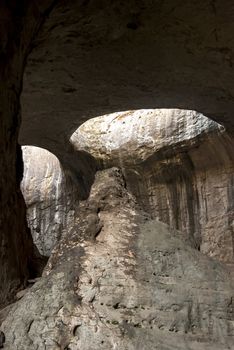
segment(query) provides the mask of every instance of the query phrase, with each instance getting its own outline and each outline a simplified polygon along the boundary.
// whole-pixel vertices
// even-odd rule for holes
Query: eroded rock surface
[[[90,153],[105,165],[110,165],[116,163],[130,166],[141,163],[154,155],[154,153],[167,149],[175,149],[179,146],[180,147],[186,146],[186,143],[192,146],[198,143],[203,135],[216,131],[224,131],[223,127],[212,120],[197,112],[188,110],[170,109],[151,109],[147,110],[141,110],[114,113],[91,119],[78,128],[75,133],[71,136],[70,142],[74,145],[77,150],[84,150]]]
[[[11,307],[1,327],[6,339],[4,348],[10,350],[29,350],[82,349],[86,350],[107,349],[135,350],[139,349],[182,350],[222,350],[233,349],[234,334],[233,297],[233,276],[226,266],[204,255],[193,248],[190,242],[185,240],[180,232],[169,229],[167,225],[151,219],[141,210],[133,196],[125,189],[125,182],[119,169],[113,168],[105,171],[98,172],[88,200],[80,203],[80,214],[77,218],[76,227],[70,230],[53,252],[43,276],[25,295],[21,300]]]
[[[54,5],[59,4],[34,46],[39,49],[34,51],[25,82],[24,106],[25,118],[21,137],[22,143],[35,144],[57,150],[70,165],[74,159],[68,155],[67,140],[81,122],[94,115],[122,109],[154,106],[175,106],[195,108],[212,115],[233,127],[233,77],[232,73],[233,59],[233,14],[231,2],[198,1],[191,4],[178,1],[172,4],[168,1],[151,4],[132,1],[126,2],[114,2],[72,1],[25,1],[21,4],[14,0],[9,2],[3,1],[0,5],[1,62],[0,67],[1,157],[0,161],[1,179],[0,187],[1,199],[0,217],[1,231],[0,243],[1,283],[0,295],[3,302],[18,286],[24,284],[30,274],[29,267],[32,254],[32,242],[26,226],[24,204],[19,187],[21,175],[21,157],[17,153],[17,141],[20,122],[20,98],[23,72],[27,56],[32,47],[32,40],[38,32],[42,23]],[[65,348],[73,341],[63,322],[66,313],[62,307],[62,323],[58,325],[61,319],[56,302],[64,305],[71,295],[77,295],[72,274],[76,274],[80,265],[85,274],[84,262],[89,244],[78,246],[76,259],[65,260],[64,268],[72,273],[65,276],[59,264],[59,256],[64,249],[54,254],[54,268],[48,278],[44,277],[13,309],[5,323],[6,347],[27,349],[50,347],[47,343],[53,340]],[[220,279],[218,272],[214,272],[209,259],[205,259],[205,266],[211,279],[204,275],[203,264],[201,281],[209,280],[209,317],[209,327],[205,327],[206,340],[226,349],[232,334],[232,299],[225,269],[221,268]],[[109,332],[113,347],[128,344],[136,348],[134,341],[139,327],[131,327],[126,336],[133,340],[125,344],[126,338],[119,336],[117,319],[110,324],[118,330],[106,327],[98,318],[99,329]],[[90,238],[94,239],[101,229],[97,214],[91,210]],[[96,317],[95,311],[85,323],[90,331],[91,338],[95,331],[91,319]],[[73,301],[68,304],[68,318],[72,317],[77,302]],[[78,301],[86,294],[82,291],[83,282],[79,282]],[[81,318],[85,317],[84,306],[80,302]],[[217,292],[220,280],[225,292]],[[215,317],[218,306],[222,312],[220,317]],[[77,260],[83,253],[86,248],[84,260]],[[90,255],[96,245],[90,243]],[[197,270],[199,265],[196,258],[193,265]],[[118,264],[121,250],[114,260]],[[105,265],[110,261],[104,253]],[[86,327],[82,340],[87,339]],[[69,249],[69,239],[63,247]],[[168,345],[163,335],[163,347]],[[100,341],[95,339],[89,348]],[[61,293],[55,301],[56,291]],[[126,214],[131,218],[132,209]],[[189,296],[193,299],[193,292],[189,291]],[[74,260],[78,266],[74,270]],[[151,335],[145,338],[151,341]],[[38,295],[38,301],[33,297]],[[192,250],[189,257],[191,261]]]
[[[160,109],[162,110],[140,110],[115,113],[92,119],[83,124],[72,136],[70,140],[76,150],[84,150],[92,155],[97,160],[101,167],[107,168],[113,166],[121,167],[125,175],[127,185],[147,212],[153,217],[168,224],[173,228],[181,230],[184,234],[192,239],[196,248],[207,254],[220,260],[232,263],[234,259],[233,227],[234,217],[234,197],[233,193],[234,175],[234,141],[225,131],[224,127],[194,111]]]
[[[79,194],[68,184],[63,170],[58,159],[52,154],[46,150],[30,146],[23,146],[24,174],[21,184],[21,189],[25,199],[27,207],[27,218],[34,242],[42,255],[49,256],[52,250],[61,237],[64,229],[68,226],[72,226],[74,219],[74,191],[79,200]]]

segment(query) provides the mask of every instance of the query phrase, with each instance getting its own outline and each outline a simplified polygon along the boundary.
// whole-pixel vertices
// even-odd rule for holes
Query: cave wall
[[[26,72],[23,98],[23,127],[21,131],[21,143],[41,146],[58,153],[63,163],[74,168],[73,177],[78,175],[75,153],[71,156],[68,140],[75,129],[84,121],[97,115],[132,108],[179,107],[196,109],[224,123],[228,130],[233,131],[233,3],[227,0],[186,2],[177,1],[130,1],[126,2],[88,1],[12,1],[0,1],[0,103],[1,199],[0,222],[1,303],[29,276],[28,263],[32,247],[25,220],[25,208],[19,188],[19,180],[23,174],[19,147],[17,152],[18,129],[20,122],[20,96],[23,71],[27,55],[32,48],[31,42],[52,5],[58,4],[33,43],[34,47]],[[101,185],[84,206],[91,215],[88,223],[85,209],[79,220],[77,227],[68,234],[57,248],[45,275],[25,296],[21,301],[11,306],[9,316],[1,326],[6,336],[6,349],[71,348],[114,347],[136,349],[140,344],[140,348],[158,347],[164,350],[178,348],[187,350],[188,344],[193,349],[231,349],[233,342],[233,278],[227,267],[208,258],[192,248],[179,236],[153,221],[145,225],[149,218],[138,208],[132,196],[127,192],[123,181],[111,182],[112,196],[106,193],[108,182],[105,176]],[[217,163],[214,167],[224,178],[217,205],[219,212],[224,192],[229,192],[223,199],[231,214],[232,184],[230,160],[224,160],[225,175]],[[196,187],[205,186],[205,192],[220,192],[213,184],[217,180],[201,168]],[[188,174],[180,169],[190,188],[194,186],[194,174],[188,179]],[[101,235],[97,224],[101,217],[104,228]],[[86,179],[83,172],[80,179],[83,184]],[[177,160],[173,154],[170,159]]]
[[[194,241],[195,247],[210,256],[229,263],[233,263],[234,255],[233,226],[234,213],[233,206],[233,183],[234,169],[233,152],[234,142],[226,135],[216,135],[211,135],[205,140],[199,140],[196,146],[191,149],[177,149],[176,154],[169,155],[165,154],[160,161],[151,159],[141,166],[136,167],[138,174],[125,167],[126,182],[133,193],[135,193],[145,210],[151,213],[152,217],[169,224],[170,226],[182,231],[186,236],[190,236]]]
[[[27,1],[20,3],[17,1],[0,1],[0,49],[0,151],[1,155],[0,164],[0,171],[1,175],[0,184],[0,275],[1,282],[0,287],[0,305],[4,304],[10,300],[14,292],[20,285],[24,285],[31,274],[35,273],[34,258],[32,239],[26,223],[26,211],[25,204],[20,189],[20,182],[23,175],[22,156],[18,142],[18,136],[21,119],[20,96],[22,89],[22,80],[26,57],[29,52],[32,39],[36,34],[48,10],[51,5],[52,1],[38,1],[38,3]]]
[[[17,143],[18,129],[19,125],[17,121],[19,117],[19,101],[18,96],[1,82],[0,103],[1,123],[0,132],[0,154],[1,152],[0,165],[1,178],[0,181],[0,266],[1,264],[0,275],[1,282],[0,287],[0,305],[6,302],[11,295],[19,285],[25,282],[25,278],[29,275],[29,260],[32,255],[32,243],[30,235],[26,222],[26,210],[24,201],[19,187],[21,179],[23,175],[22,158],[20,148]]]

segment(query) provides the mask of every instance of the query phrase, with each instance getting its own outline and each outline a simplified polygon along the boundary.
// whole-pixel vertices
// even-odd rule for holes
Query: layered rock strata
[[[41,280],[28,290],[22,299],[7,310],[8,314],[1,326],[6,338],[4,350],[42,350],[68,349],[77,350],[81,348],[85,350],[109,349],[134,350],[138,349],[183,350],[193,349],[200,350],[223,350],[232,349],[234,340],[233,295],[234,279],[226,266],[204,255],[193,248],[190,241],[186,241],[180,232],[169,229],[167,225],[151,219],[148,214],[141,210],[134,198],[125,187],[125,182],[119,169],[114,168],[98,172],[88,200],[80,203],[80,213],[77,219],[76,226],[70,229],[54,250]]]
[[[193,239],[195,247],[205,253],[220,260],[232,263],[234,258],[234,234],[233,230],[234,214],[234,197],[233,193],[234,175],[234,142],[222,126],[198,113],[193,111],[161,109],[163,110],[141,110],[115,113],[92,119],[83,124],[72,136],[70,140],[76,150],[84,150],[92,155],[98,162],[100,167],[107,168],[113,166],[119,166],[124,171],[127,186],[136,197],[138,201],[152,217],[166,223],[171,227],[182,231],[186,237]]]

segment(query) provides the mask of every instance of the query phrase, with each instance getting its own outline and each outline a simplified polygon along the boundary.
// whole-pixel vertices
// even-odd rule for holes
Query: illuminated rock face
[[[62,235],[64,229],[72,225],[74,218],[74,204],[72,201],[72,191],[69,187],[59,161],[53,154],[41,148],[29,146],[23,146],[24,174],[21,185],[21,189],[25,199],[27,207],[27,218],[29,227],[30,227],[34,242],[42,255],[50,256],[51,251]]]
[[[70,140],[77,150],[84,150],[90,153],[105,165],[109,165],[115,163],[126,165],[139,164],[148,159],[156,153],[171,148],[171,150],[188,145],[198,144],[200,137],[213,131],[220,131],[224,130],[222,126],[197,112],[175,109],[162,109],[150,110],[146,110],[128,111],[115,113],[91,119],[78,128],[76,132],[72,135]]]
[[[104,169],[113,166],[121,167],[128,187],[137,198],[139,202],[152,217],[168,224],[173,228],[181,230],[184,235],[193,239],[195,247],[208,255],[227,262],[233,262],[234,257],[233,228],[234,213],[233,194],[234,172],[234,143],[232,138],[228,136],[223,127],[199,113],[193,111],[160,109],[162,110],[145,110],[121,112],[92,119],[83,124],[72,136],[70,140],[76,150],[84,150],[92,155]]]

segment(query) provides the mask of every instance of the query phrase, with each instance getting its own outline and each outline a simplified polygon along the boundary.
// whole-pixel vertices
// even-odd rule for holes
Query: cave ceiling
[[[89,118],[118,111],[147,108],[180,108],[197,110],[223,124],[230,130],[234,130],[233,106],[234,98],[234,77],[233,73],[234,55],[234,2],[226,0],[170,1],[131,0],[127,1],[82,1],[58,1],[56,5],[45,22],[34,43],[25,71],[22,98],[22,124],[20,138],[21,144],[35,145],[46,148],[55,153],[61,158],[70,150],[69,139],[74,131]]]

